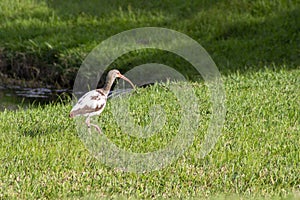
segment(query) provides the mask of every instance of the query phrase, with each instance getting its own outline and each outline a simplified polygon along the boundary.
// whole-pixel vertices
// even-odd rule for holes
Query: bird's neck
[[[104,91],[107,96],[109,92],[115,79],[107,79],[105,84],[103,88]]]

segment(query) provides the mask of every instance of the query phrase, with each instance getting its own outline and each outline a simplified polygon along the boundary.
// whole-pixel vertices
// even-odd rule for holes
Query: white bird
[[[70,113],[70,117],[72,118],[78,116],[87,116],[87,118],[85,122],[90,130],[90,126],[91,126],[95,127],[98,132],[101,133],[101,131],[99,127],[95,124],[91,124],[90,122],[90,118],[91,116],[100,115],[103,110],[104,110],[107,100],[108,95],[112,85],[116,78],[121,78],[125,80],[130,83],[133,88],[135,88],[132,82],[118,71],[118,70],[115,69],[110,71],[109,72],[107,76],[105,84],[103,88],[93,90],[88,92],[81,97],[76,104],[72,109]]]

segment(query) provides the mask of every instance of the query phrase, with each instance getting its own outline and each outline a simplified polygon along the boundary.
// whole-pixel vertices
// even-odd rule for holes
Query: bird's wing
[[[81,97],[76,104],[72,109],[70,113],[70,117],[73,117],[79,115],[87,115],[91,113],[96,112],[100,110],[105,106],[107,97],[104,93],[101,92],[101,90],[92,90]]]

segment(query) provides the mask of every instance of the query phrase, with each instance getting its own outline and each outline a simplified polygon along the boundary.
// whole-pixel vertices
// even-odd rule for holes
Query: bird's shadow
[[[61,133],[65,131],[67,130],[65,129],[71,129],[69,130],[75,129],[75,125],[76,124],[71,123],[67,118],[64,124],[58,123],[49,123],[45,124],[41,122],[33,122],[30,124],[25,126],[19,125],[18,127],[19,133],[24,136],[33,137],[44,136],[53,134],[58,132]],[[74,127],[70,127],[70,126],[74,126]]]
[[[45,135],[51,134],[53,129],[50,127],[46,127],[34,126],[32,127],[26,128],[22,128],[21,132],[22,134],[22,135],[30,137],[35,137]]]

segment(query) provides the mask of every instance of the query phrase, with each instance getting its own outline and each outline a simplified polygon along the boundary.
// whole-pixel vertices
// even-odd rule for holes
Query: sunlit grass
[[[210,115],[209,92],[201,82],[193,84],[197,96],[203,104],[198,107],[201,118],[194,143],[184,154],[164,169],[143,174],[128,173],[114,170],[98,161],[92,156],[77,135],[74,121],[67,117],[72,105],[58,103],[40,107],[34,107],[24,110],[0,112],[0,156],[1,160],[0,173],[0,192],[1,198],[77,198],[88,197],[93,198],[122,196],[136,198],[170,198],[207,197],[213,199],[228,199],[233,195],[239,197],[257,199],[284,198],[293,199],[300,187],[299,170],[300,157],[298,148],[300,144],[299,105],[300,93],[298,85],[300,76],[299,71],[273,70],[245,75],[234,74],[224,79],[227,97],[226,101],[227,111],[226,120],[223,132],[214,149],[203,159],[197,159],[206,130]],[[167,123],[165,129],[150,141],[146,139],[132,138],[129,134],[120,132],[111,115],[114,100],[110,100],[106,109],[99,118],[95,117],[93,121],[98,121],[105,133],[115,144],[130,151],[151,151],[164,146],[164,130],[167,134],[176,134],[170,129],[173,123]],[[148,108],[159,102],[164,105],[166,116],[173,115],[178,115],[178,110],[174,109],[175,102],[164,100],[171,94],[165,89],[157,85],[149,88],[139,89],[139,93],[133,93],[130,98],[130,114],[142,126],[147,124]],[[160,101],[154,102],[149,101],[149,97]]]

